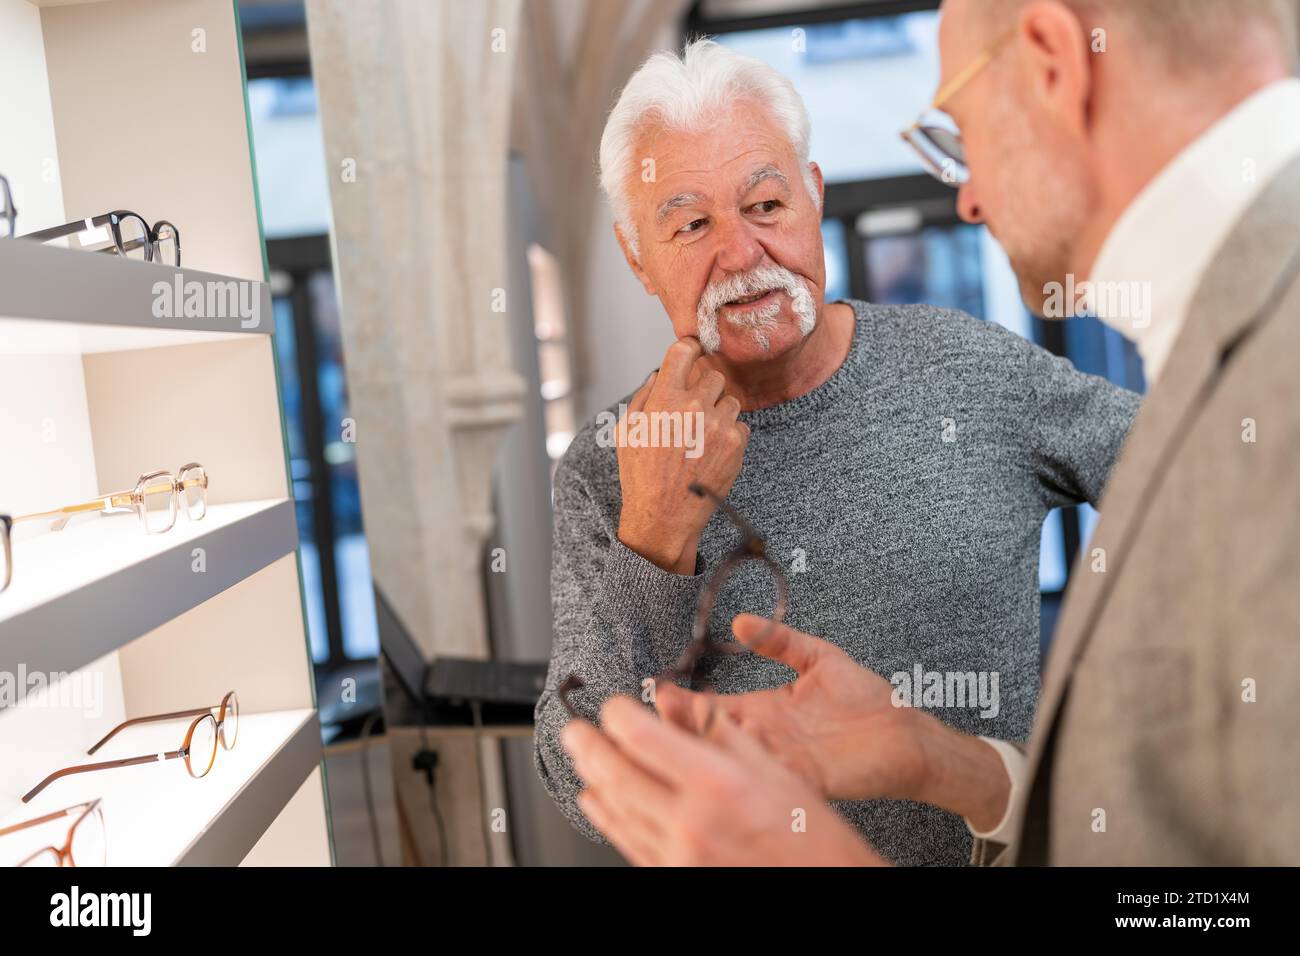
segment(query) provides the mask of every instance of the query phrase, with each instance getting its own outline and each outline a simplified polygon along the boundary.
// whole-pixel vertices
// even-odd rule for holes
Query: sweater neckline
[[[831,304],[842,302],[850,306],[854,313],[854,328],[849,350],[840,366],[825,382],[808,392],[789,400],[764,408],[740,413],[739,419],[750,426],[767,428],[792,423],[838,403],[848,391],[860,386],[858,373],[865,350],[866,323],[865,319],[866,303],[851,299],[840,299]]]

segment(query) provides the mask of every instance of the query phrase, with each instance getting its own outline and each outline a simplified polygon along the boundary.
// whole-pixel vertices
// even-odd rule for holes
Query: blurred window
[[[372,581],[362,518],[356,461],[355,428],[348,399],[340,322],[328,239],[330,205],[315,89],[309,74],[252,77],[247,88],[261,212],[269,262],[276,325],[275,348],[284,404],[293,491],[296,507],[308,635],[318,678],[378,656],[379,647]]]

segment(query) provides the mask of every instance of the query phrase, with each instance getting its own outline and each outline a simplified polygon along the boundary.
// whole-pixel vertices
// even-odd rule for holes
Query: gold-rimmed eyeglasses
[[[190,520],[199,521],[206,515],[208,479],[206,471],[199,463],[191,462],[182,466],[176,475],[164,470],[141,475],[133,489],[102,494],[89,501],[72,504],[47,511],[11,517],[12,522],[52,518],[51,531],[61,531],[74,516],[88,512],[115,513],[133,510],[138,516],[147,534],[165,533],[175,525],[179,512],[183,509]]]
[[[997,55],[1016,34],[1016,28],[1010,28],[1000,35],[968,65],[939,89],[930,105],[913,124],[900,132],[900,136],[919,155],[926,170],[938,180],[958,189],[970,180],[970,176],[960,132],[956,124],[945,111],[946,106],[960,90],[995,59]]]
[[[80,514],[94,512],[108,514],[132,511],[136,513],[147,534],[158,534],[170,530],[175,524],[181,509],[191,521],[200,521],[206,516],[208,476],[203,466],[195,462],[184,464],[175,476],[166,471],[156,471],[141,476],[133,489],[99,495],[93,500],[64,506],[47,511],[21,515],[0,514],[0,593],[7,589],[12,579],[12,534],[14,523],[49,519],[51,531],[61,531],[72,518]]]

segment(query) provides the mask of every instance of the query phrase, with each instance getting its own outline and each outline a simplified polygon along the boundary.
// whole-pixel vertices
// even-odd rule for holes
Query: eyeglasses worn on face
[[[89,241],[79,239],[82,248],[160,264],[170,267],[180,267],[181,255],[179,232],[173,224],[159,219],[152,228],[139,214],[126,210],[117,211],[20,236],[42,243],[83,233],[90,233]]]
[[[0,837],[63,818],[74,817],[62,846],[45,846],[16,863],[17,867],[84,867],[105,865],[107,845],[101,800],[97,799],[74,805],[39,817],[0,829]]]
[[[21,798],[23,803],[29,802],[57,779],[69,775],[177,759],[182,759],[192,778],[205,777],[214,765],[218,739],[225,750],[233,750],[238,733],[239,708],[235,691],[229,691],[218,705],[130,719],[118,725],[88,750],[88,755],[92,755],[123,729],[141,723],[174,720],[193,717],[181,745],[175,750],[97,763],[72,766],[53,772]],[[214,718],[213,711],[220,714]]]
[[[775,583],[776,603],[764,636],[783,621],[789,604],[788,581],[781,567],[768,556],[765,543],[743,516],[718,495],[693,482],[688,489],[698,497],[711,499],[740,532],[741,541],[721,562],[708,579],[697,603],[691,641],[673,666],[654,678],[656,682],[664,680],[692,682],[700,662],[706,656],[743,654],[749,652],[747,646],[734,642],[721,643],[711,638],[709,631],[709,622],[718,595],[737,568],[749,561],[757,561],[769,570]],[[562,704],[571,717],[581,717],[570,700],[570,695],[585,686],[585,682],[575,674],[569,674],[556,691]],[[703,682],[696,682],[703,688],[708,688]]]
[[[941,181],[956,188],[966,184],[970,178],[960,132],[955,123],[944,111],[945,106],[979,73],[993,61],[1001,50],[1017,34],[1014,26],[1001,34],[966,67],[940,88],[931,104],[914,123],[900,132],[900,136],[919,156],[926,171]]]

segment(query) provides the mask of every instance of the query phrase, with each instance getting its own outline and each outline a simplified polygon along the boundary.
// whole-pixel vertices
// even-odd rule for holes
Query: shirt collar
[[[1135,343],[1143,360],[1148,386],[1155,382],[1185,320],[1201,278],[1228,234],[1267,184],[1300,150],[1300,78],[1288,78],[1266,86],[1241,102],[1165,166],[1126,208],[1104,241],[1089,280],[1094,312],[1101,320]]]

